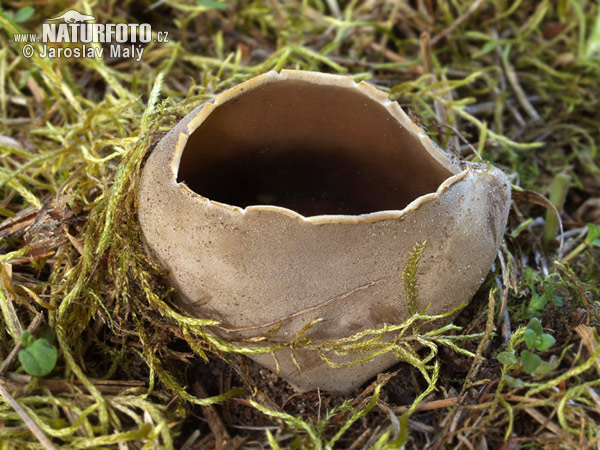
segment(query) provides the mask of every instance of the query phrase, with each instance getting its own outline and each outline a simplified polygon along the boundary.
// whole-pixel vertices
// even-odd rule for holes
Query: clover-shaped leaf
[[[508,367],[515,365],[518,361],[513,351],[506,351],[498,354],[497,357],[498,361],[504,365]]]
[[[15,13],[14,18],[15,22],[19,23],[27,21],[34,14],[35,10],[30,6],[26,6],[21,8]]]
[[[536,342],[537,344],[538,337],[534,330],[527,328],[525,331],[524,335],[524,339],[528,349],[533,350],[536,346]]]
[[[29,332],[24,332],[21,338],[21,343],[26,347],[19,351],[18,357],[24,370],[30,375],[42,377],[50,373],[55,367],[57,360],[57,349],[44,338],[34,338]]]
[[[540,364],[542,360],[539,356],[527,350],[523,350],[520,357],[524,369],[526,373],[530,374],[534,372]]]
[[[532,330],[537,336],[541,336],[543,332],[543,328],[541,323],[539,319],[534,317],[529,322],[527,326],[527,330]]]
[[[539,351],[544,351],[548,349],[554,345],[556,341],[554,337],[549,334],[545,333],[541,336],[537,338],[535,348]]]
[[[541,360],[538,366],[533,373],[533,374],[538,375],[545,375],[549,373],[554,369],[556,365],[549,362],[548,362]]]
[[[512,377],[508,375],[505,375],[504,378],[507,383],[510,387],[519,389],[524,387],[525,385],[523,381],[517,378]]]
[[[26,330],[21,334],[20,338],[20,342],[22,346],[26,347],[34,343],[35,341],[35,337],[28,331]]]

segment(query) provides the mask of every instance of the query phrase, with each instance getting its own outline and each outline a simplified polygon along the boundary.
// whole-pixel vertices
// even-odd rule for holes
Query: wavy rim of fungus
[[[350,76],[327,74],[305,71],[283,69],[279,72],[270,71],[250,79],[217,95],[211,100],[199,106],[195,111],[196,115],[188,121],[185,130],[178,135],[173,154],[170,159],[169,169],[172,176],[171,180],[184,195],[200,202],[228,211],[244,215],[256,212],[275,212],[297,220],[313,224],[337,223],[348,224],[368,223],[400,218],[409,212],[417,209],[422,205],[438,198],[454,184],[464,179],[473,170],[468,166],[463,171],[447,157],[444,152],[436,146],[423,130],[414,123],[402,109],[397,102],[389,100],[386,93],[363,81],[357,83]],[[285,80],[304,81],[316,84],[355,89],[372,101],[379,103],[403,128],[416,137],[424,150],[441,166],[452,174],[439,185],[436,191],[418,196],[401,209],[389,209],[361,214],[325,214],[306,216],[288,207],[273,205],[250,205],[242,207],[210,199],[193,190],[182,181],[177,180],[182,156],[189,138],[216,108],[244,93],[266,84]]]

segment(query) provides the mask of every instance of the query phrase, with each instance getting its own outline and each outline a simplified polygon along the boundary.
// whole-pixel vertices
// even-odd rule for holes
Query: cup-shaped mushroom
[[[510,185],[504,173],[490,166],[469,164],[463,169],[449,159],[387,95],[364,82],[356,84],[351,77],[287,70],[260,75],[223,93],[192,111],[156,145],[142,171],[139,192],[139,218],[147,250],[166,270],[182,309],[192,316],[214,319],[221,323],[212,332],[233,342],[268,335],[266,343],[288,343],[300,332],[315,345],[387,325],[400,324],[416,312],[445,313],[470,300],[488,272],[502,240],[510,203]],[[280,370],[280,375],[300,391],[317,389],[347,392],[397,362],[389,353],[351,367],[331,367],[322,357],[344,364],[366,356],[326,354],[307,348],[292,350],[285,346],[274,354],[250,356],[268,368]]]

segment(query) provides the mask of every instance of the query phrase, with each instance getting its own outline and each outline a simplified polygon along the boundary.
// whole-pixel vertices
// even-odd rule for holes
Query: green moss
[[[409,254],[402,270],[402,280],[407,311],[412,315],[418,312],[418,284],[417,275],[418,265],[423,253],[427,246],[427,241],[423,241],[422,243],[416,244]]]

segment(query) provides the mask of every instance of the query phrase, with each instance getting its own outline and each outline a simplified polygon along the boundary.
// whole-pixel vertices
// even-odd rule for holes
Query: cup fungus
[[[463,169],[444,154],[387,94],[363,82],[356,84],[350,77],[309,72],[285,70],[263,74],[230,89],[192,111],[171,130],[153,150],[142,171],[139,192],[139,220],[149,253],[167,270],[181,306],[188,314],[221,322],[212,332],[234,343],[266,335],[267,343],[288,343],[299,334],[316,344],[405,321],[411,314],[429,307],[428,314],[445,313],[470,300],[489,270],[501,242],[510,204],[510,185],[504,173],[486,164],[469,164]],[[390,352],[350,367],[333,367],[323,362],[322,355],[338,363],[354,362],[365,355],[320,354],[313,349],[284,347],[274,354],[249,355],[259,363],[275,371],[300,391],[317,389],[347,392],[398,361]]]

